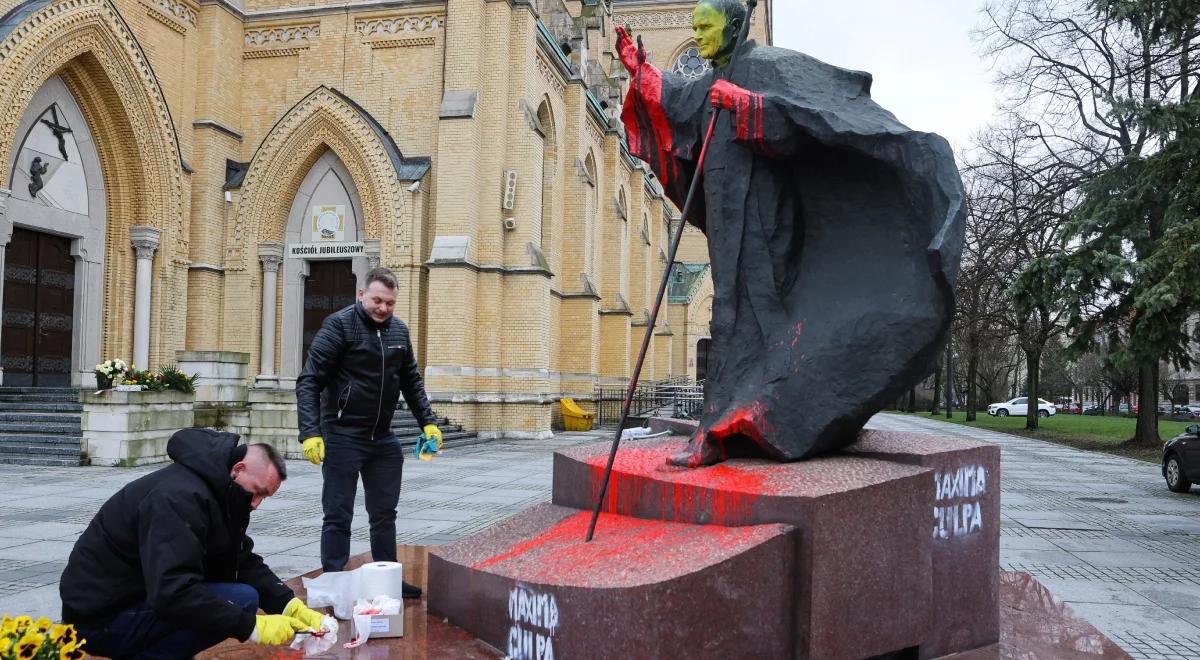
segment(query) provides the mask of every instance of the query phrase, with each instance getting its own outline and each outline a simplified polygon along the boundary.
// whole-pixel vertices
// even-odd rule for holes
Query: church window
[[[685,49],[678,57],[672,68],[673,72],[689,79],[697,79],[701,77],[712,68],[710,62],[701,56],[697,46],[693,45]]]

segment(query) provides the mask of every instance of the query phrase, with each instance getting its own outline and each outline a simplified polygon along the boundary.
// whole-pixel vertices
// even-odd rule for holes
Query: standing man
[[[194,428],[179,431],[168,441],[167,452],[174,463],[125,485],[103,505],[74,546],[60,581],[63,622],[75,625],[89,655],[117,658],[174,659],[190,657],[230,637],[271,645],[288,644],[299,630],[320,629],[323,615],[306,607],[252,551],[253,543],[245,534],[251,511],[276,492],[287,475],[285,462],[268,444],[239,445],[238,435]],[[256,615],[260,606],[268,615]]]
[[[323,571],[343,571],[349,559],[351,521],[358,480],[361,473],[370,529],[372,560],[396,562],[395,520],[404,458],[400,443],[390,428],[401,392],[427,438],[435,439],[440,449],[442,437],[426,395],[406,324],[393,316],[398,281],[389,269],[378,267],[369,271],[356,303],[329,316],[313,340],[303,370],[297,380],[299,436],[305,456],[314,464],[322,464],[324,519],[321,540],[321,557]],[[417,598],[422,590],[406,582],[403,586],[404,598]]]

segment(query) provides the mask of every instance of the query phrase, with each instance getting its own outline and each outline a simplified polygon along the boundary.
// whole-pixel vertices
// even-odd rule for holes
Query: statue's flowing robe
[[[630,152],[648,162],[671,199],[682,209],[712,112],[708,95],[715,74],[753,93],[734,113],[722,112],[703,167],[700,198],[687,220],[702,229],[708,238],[714,287],[712,340],[700,429],[691,443],[718,445],[724,458],[728,437],[746,437],[765,455],[784,462],[821,454],[852,443],[867,419],[930,373],[944,342],[954,310],[954,288],[963,241],[965,216],[963,187],[948,142],[936,135],[909,130],[870,98],[870,74],[840,69],[794,51],[746,43],[730,65],[693,81],[663,73],[647,63],[633,76],[623,112]]]

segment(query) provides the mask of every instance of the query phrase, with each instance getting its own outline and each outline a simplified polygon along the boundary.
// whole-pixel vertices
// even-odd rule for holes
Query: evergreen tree
[[[1200,32],[1200,0],[1092,0],[1095,10],[1109,19],[1131,26],[1145,40],[1145,48],[1174,53],[1174,59],[1160,62],[1154,76],[1147,74],[1145,80],[1172,80],[1179,96],[1166,101],[1132,89],[1126,98],[1113,97],[1111,103],[1132,118],[1150,139],[1145,148],[1127,154],[1120,162],[1092,179],[1084,188],[1085,197],[1069,216],[1064,253],[1032,262],[1013,287],[1017,295],[1048,282],[1063,282],[1071,314],[1068,323],[1074,353],[1082,353],[1102,338],[1108,349],[1107,359],[1112,370],[1137,370],[1140,408],[1135,442],[1158,445],[1157,416],[1158,364],[1165,359],[1183,368],[1190,365],[1186,319],[1200,308],[1200,97],[1198,93],[1195,43]]]

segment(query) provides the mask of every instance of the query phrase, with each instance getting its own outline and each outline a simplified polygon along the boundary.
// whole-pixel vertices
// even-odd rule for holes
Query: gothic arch
[[[23,16],[23,21],[0,31],[0,106],[13,113],[14,121],[0,123],[0,188],[11,187],[10,174],[19,136],[17,120],[49,78],[60,76],[86,118],[98,152],[106,192],[107,240],[104,271],[106,283],[132,281],[135,264],[128,230],[135,225],[150,225],[162,231],[156,259],[152,306],[165,312],[151,316],[150,353],[152,363],[162,362],[183,346],[188,239],[183,210],[184,195],[179,146],[170,112],[149,61],[111,0],[28,0],[8,15]],[[115,286],[107,285],[104,326],[103,353],[129,357],[132,346],[133,304],[131,287]]]
[[[541,182],[540,217],[539,230],[536,237],[543,252],[554,263],[561,258],[561,251],[554,248],[559,229],[555,222],[558,197],[558,185],[562,161],[562,150],[559,140],[558,123],[551,99],[546,95],[538,106],[537,117],[542,135],[542,154],[540,178]]]
[[[401,182],[420,179],[428,169],[428,159],[404,159],[390,138],[367,113],[337,90],[320,86],[286,112],[263,140],[248,169],[235,222],[233,239],[226,263],[233,269],[253,268],[257,263],[257,243],[283,241],[295,192],[318,159],[328,150],[334,153],[349,173],[361,200],[365,233],[381,240],[384,261],[411,242],[409,210],[403,202]]]
[[[64,0],[47,4],[8,33],[0,44],[0,107],[23,109],[47,80],[60,73],[79,101],[100,143],[106,143],[104,133],[130,127],[137,127],[109,143],[108,160],[128,153],[134,157],[119,163],[106,163],[106,170],[124,170],[127,174],[114,172],[107,177],[127,176],[126,185],[133,185],[134,204],[145,216],[138,222],[158,222],[166,235],[169,231],[186,259],[186,234],[182,230],[182,182],[179,151],[172,119],[154,73],[129,28],[110,0]],[[0,123],[0,162],[11,163],[17,123]],[[8,170],[0,174],[0,185],[7,187]],[[163,226],[169,217],[177,220],[176,226]],[[98,121],[101,115],[112,117],[111,121]]]
[[[596,220],[599,210],[599,195],[600,183],[595,154],[590,148],[583,159],[583,183],[584,211],[581,224],[583,244],[583,251],[580,272],[589,277],[594,276],[598,270],[597,253],[600,241],[596,235],[598,224]]]
[[[256,296],[226,299],[226,312],[247,320],[246,326],[262,331],[260,245],[289,243],[289,221],[293,220],[293,207],[314,167],[322,158],[336,160],[341,171],[338,177],[354,194],[359,240],[379,240],[379,263],[397,267],[413,248],[411,211],[404,188],[425,176],[431,165],[430,158],[405,158],[386,130],[359,105],[336,89],[320,85],[283,114],[261,142],[247,170],[226,257],[227,287],[233,280],[258,292]],[[278,285],[284,292],[278,298],[277,325],[297,309],[296,285],[306,273],[288,258]],[[289,380],[299,371],[297,338],[275,332],[275,345],[280,354],[280,375]],[[254,332],[225,337],[226,344],[252,353],[251,369],[255,374],[263,363]]]

